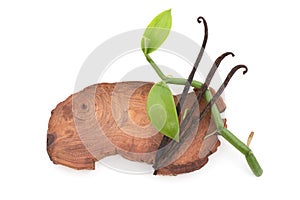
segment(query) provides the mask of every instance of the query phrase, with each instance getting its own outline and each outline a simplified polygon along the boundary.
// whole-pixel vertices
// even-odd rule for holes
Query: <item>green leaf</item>
[[[166,39],[168,37],[172,24],[171,8],[161,13],[154,18],[150,23],[146,29],[143,35],[141,42],[141,47],[144,54],[149,54],[158,49]]]
[[[171,91],[165,82],[160,82],[155,84],[154,84],[150,91],[148,95],[147,104],[147,112],[150,120],[153,126],[159,131],[163,134],[179,142],[179,123],[174,100]]]

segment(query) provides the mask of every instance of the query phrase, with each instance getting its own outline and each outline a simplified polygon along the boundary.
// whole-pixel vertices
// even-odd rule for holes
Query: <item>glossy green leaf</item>
[[[147,112],[152,125],[159,131],[163,134],[179,142],[179,123],[174,100],[171,91],[165,82],[160,82],[155,84],[154,84],[150,91],[148,95],[147,104]]]
[[[146,29],[143,35],[141,42],[141,47],[144,54],[149,54],[158,49],[166,39],[168,37],[172,24],[171,8],[161,13],[154,18],[150,23]]]

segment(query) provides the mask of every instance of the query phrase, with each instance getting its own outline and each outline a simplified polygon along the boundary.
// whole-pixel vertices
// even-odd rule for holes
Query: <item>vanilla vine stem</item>
[[[244,155],[250,168],[255,175],[257,176],[261,176],[263,172],[262,168],[261,167],[253,153],[251,149],[226,128],[224,127],[224,123],[217,108],[215,104],[211,106],[211,111],[212,117],[216,126],[217,132],[231,144]],[[147,60],[151,65],[161,79],[166,83],[171,84],[182,85],[186,85],[187,79],[181,78],[171,78],[166,76],[148,54],[144,54]],[[204,94],[204,99],[205,97],[206,102],[210,102],[213,98],[212,95],[209,90],[206,90]],[[191,86],[200,89],[203,85],[204,84],[198,81],[194,80],[191,82]]]

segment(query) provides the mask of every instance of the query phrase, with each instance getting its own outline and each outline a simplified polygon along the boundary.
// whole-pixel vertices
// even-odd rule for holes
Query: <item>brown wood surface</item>
[[[95,169],[95,162],[107,156],[118,154],[130,160],[152,164],[158,147],[162,139],[163,135],[155,130],[151,125],[146,112],[146,102],[147,96],[153,84],[148,82],[122,82],[118,83],[103,83],[90,86],[81,91],[70,96],[64,101],[58,104],[51,114],[48,127],[47,136],[47,151],[51,160],[56,164],[61,164],[76,169]],[[158,170],[157,174],[166,175],[175,175],[190,172],[199,169],[206,164],[208,160],[208,156],[215,152],[220,143],[216,135],[211,136],[204,140],[204,137],[214,131],[215,127],[208,112],[190,138],[182,146],[174,160],[166,166]],[[196,98],[195,91],[188,94],[183,110],[190,107]],[[221,98],[217,103],[218,108],[222,113],[226,107]],[[196,116],[205,105],[205,101],[201,100],[199,105],[194,115]],[[176,103],[179,96],[174,96]]]

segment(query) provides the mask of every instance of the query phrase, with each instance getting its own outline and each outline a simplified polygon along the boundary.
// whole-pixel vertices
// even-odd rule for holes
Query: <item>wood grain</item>
[[[147,96],[153,84],[148,82],[120,82],[118,83],[103,83],[90,86],[81,91],[70,96],[64,101],[58,104],[51,114],[48,127],[47,136],[47,151],[51,160],[56,164],[61,164],[76,169],[95,169],[95,162],[107,156],[118,154],[129,160],[152,164],[163,135],[155,130],[151,125],[146,112],[146,102]],[[194,171],[204,166],[208,160],[208,156],[215,152],[220,143],[216,135],[211,136],[204,140],[205,136],[214,131],[215,127],[212,121],[209,113],[199,124],[198,128],[191,137],[178,152],[174,160],[166,166],[158,170],[158,174],[165,175],[175,175]],[[182,109],[190,108],[195,99],[197,91],[190,92]],[[223,112],[226,107],[222,99],[219,99],[217,105],[219,110]],[[201,100],[199,106],[195,112],[196,116],[205,105],[205,101]],[[174,96],[176,103],[179,96]]]

